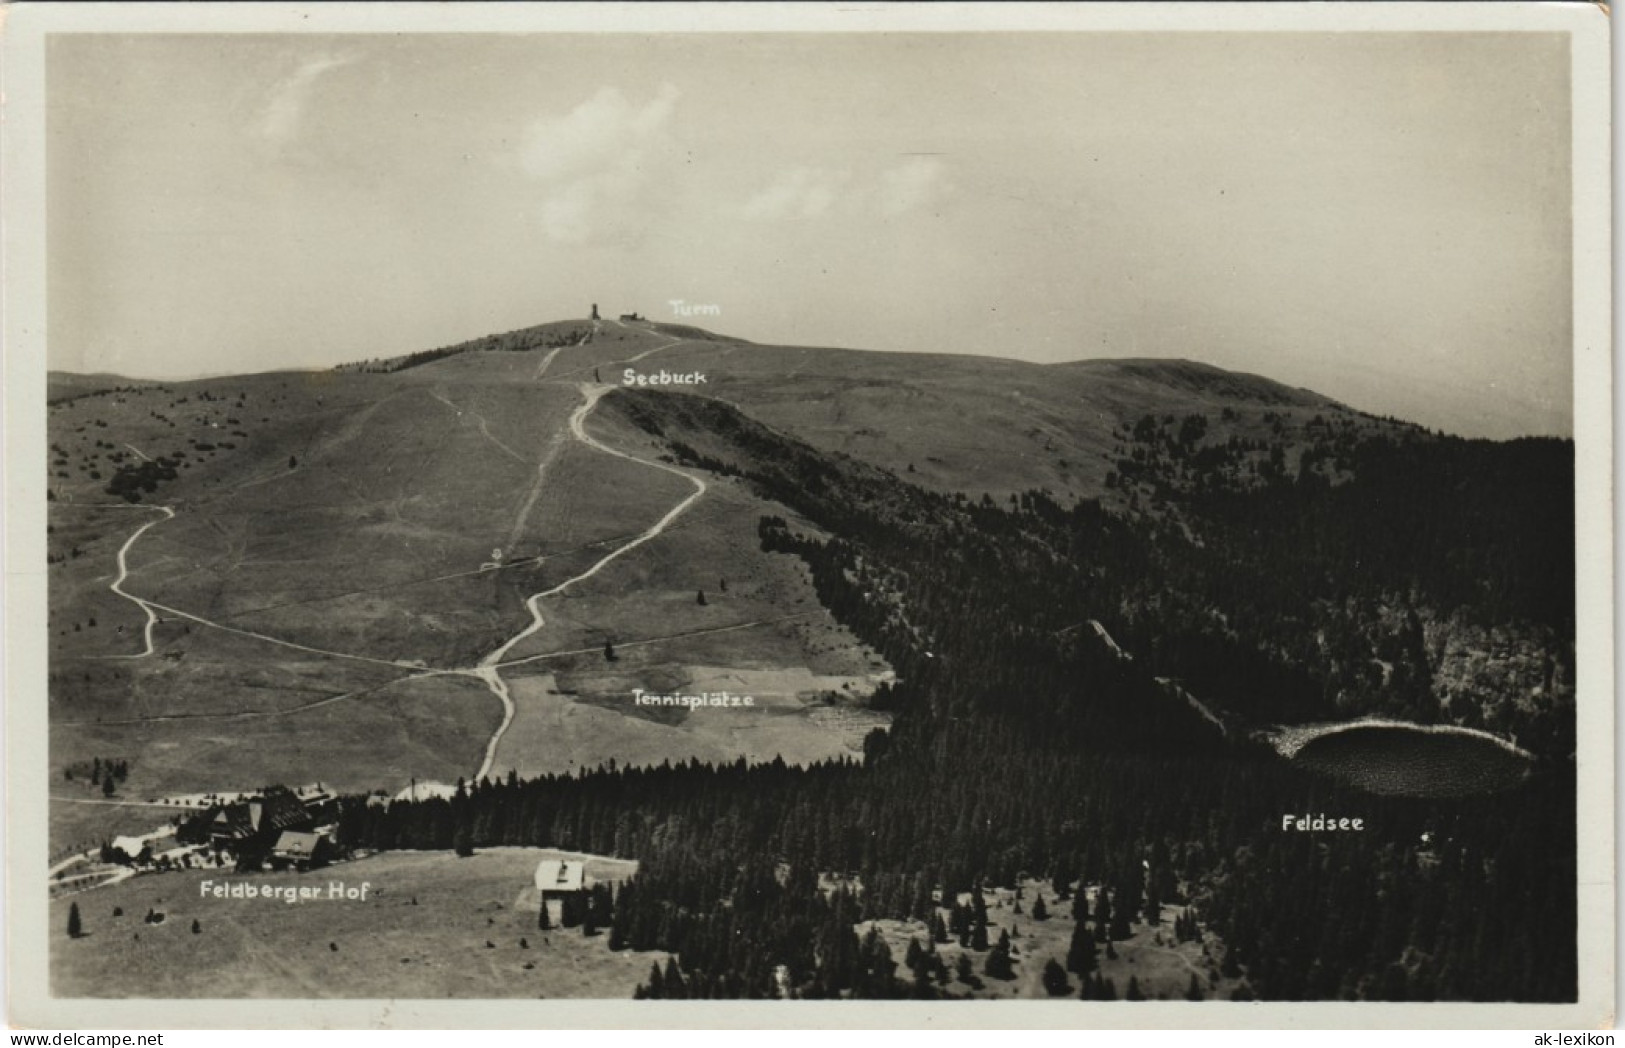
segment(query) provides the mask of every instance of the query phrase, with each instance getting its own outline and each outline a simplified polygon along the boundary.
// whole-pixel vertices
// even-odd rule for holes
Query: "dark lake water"
[[[1430,732],[1399,726],[1360,726],[1324,734],[1304,744],[1293,758],[1298,764],[1375,794],[1432,797],[1460,797],[1496,792],[1520,785],[1532,770],[1530,760],[1490,739],[1463,732]]]

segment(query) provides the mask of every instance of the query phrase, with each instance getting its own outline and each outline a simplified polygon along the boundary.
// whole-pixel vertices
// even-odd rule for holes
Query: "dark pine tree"
[[[1110,923],[1109,938],[1120,941],[1129,938],[1132,933],[1130,923],[1134,916],[1132,902],[1135,896],[1127,896],[1131,903],[1122,903],[1124,896],[1120,894],[1118,898],[1120,904],[1114,907]]]
[[[980,952],[989,949],[988,927],[985,916],[975,918],[970,938],[970,948]]]
[[[1007,932],[1002,932],[995,946],[989,951],[984,968],[987,975],[1003,980],[1014,979],[1014,972],[1010,954],[1010,938]]]
[[[1103,886],[1098,894],[1093,916],[1096,941],[1109,942],[1109,930],[1113,917],[1113,908],[1106,891]]]
[[[962,948],[968,948],[973,922],[971,912],[955,900],[952,906],[948,927]]]
[[[1097,950],[1094,939],[1086,923],[1081,920],[1075,925],[1066,959],[1066,969],[1085,978],[1095,970]]]
[[[685,999],[690,996],[689,988],[674,957],[668,957],[664,971],[663,985],[664,993],[668,999]]]

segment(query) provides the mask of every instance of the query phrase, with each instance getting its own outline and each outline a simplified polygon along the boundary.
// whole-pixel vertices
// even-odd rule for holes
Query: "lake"
[[[1430,797],[1461,797],[1495,792],[1519,786],[1533,769],[1530,757],[1488,736],[1463,730],[1453,731],[1398,725],[1359,725],[1324,732],[1300,745],[1292,758],[1297,764],[1375,794]]]

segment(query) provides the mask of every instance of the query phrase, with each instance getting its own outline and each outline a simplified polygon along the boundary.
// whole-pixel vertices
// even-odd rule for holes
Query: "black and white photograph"
[[[1594,1028],[1614,1021],[1614,853],[1607,15],[1593,4],[936,6],[888,7],[494,5],[470,17],[393,5],[141,5],[101,23],[44,3],[6,43],[35,61],[8,74],[7,381],[8,914],[14,930],[13,1020],[168,1000],[253,1003],[233,1024],[303,1022],[274,1003],[628,1001],[596,1023],[639,1023],[674,1001],[751,1002],[769,1025],[880,1003],[951,1026],[988,1001],[1006,1023],[1228,1025],[1260,1004],[1356,1025],[1499,1025],[1528,1005]]]

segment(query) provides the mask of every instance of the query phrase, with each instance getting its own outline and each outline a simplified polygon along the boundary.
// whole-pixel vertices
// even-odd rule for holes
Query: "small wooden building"
[[[224,806],[217,813],[210,825],[210,839],[217,847],[228,848],[239,854],[246,852],[262,854],[274,844],[280,834],[289,830],[307,830],[313,825],[313,817],[302,802],[290,792],[278,791],[254,799]]]
[[[540,906],[547,908],[549,919],[556,927],[563,923],[563,910],[566,900],[581,896],[587,888],[583,861],[547,859],[539,863],[535,873],[535,883],[538,893]]]
[[[284,831],[279,836],[272,850],[270,860],[273,868],[282,869],[291,867],[303,871],[325,865],[331,861],[331,847],[325,834],[297,831]]]

